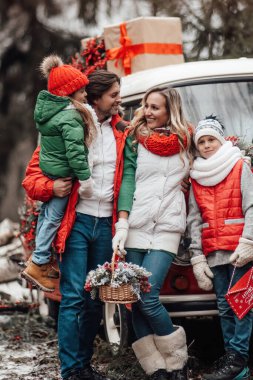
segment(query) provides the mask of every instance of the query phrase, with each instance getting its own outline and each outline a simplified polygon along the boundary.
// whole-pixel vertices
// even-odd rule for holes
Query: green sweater
[[[39,93],[35,109],[34,116],[37,128],[41,134],[40,167],[42,171],[50,175],[58,177],[76,177],[80,180],[85,180],[89,178],[91,173],[88,164],[88,149],[84,143],[84,124],[80,113],[73,107],[66,108],[72,104],[68,97],[58,97],[44,90]]]
[[[124,151],[124,164],[123,177],[119,195],[118,204],[118,211],[127,211],[130,213],[133,203],[133,197],[135,189],[135,176],[137,165],[137,156],[138,144],[133,144],[133,137],[129,136],[126,140]]]

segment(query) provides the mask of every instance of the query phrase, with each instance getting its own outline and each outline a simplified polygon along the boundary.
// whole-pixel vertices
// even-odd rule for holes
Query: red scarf
[[[139,135],[137,139],[139,143],[140,143],[148,150],[152,153],[161,156],[171,156],[179,153],[181,145],[180,147],[179,139],[177,134],[171,134],[167,136],[163,134],[153,133],[149,136],[143,136]],[[183,140],[183,145],[186,149],[187,145],[187,137],[185,136]],[[189,127],[189,131],[191,135],[192,131]]]

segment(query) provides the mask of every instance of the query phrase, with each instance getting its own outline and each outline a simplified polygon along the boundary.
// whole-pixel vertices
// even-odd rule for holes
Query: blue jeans
[[[224,297],[228,290],[234,267],[230,263],[225,265],[223,265],[212,267],[211,269],[214,275],[213,283],[216,295],[223,337],[225,350],[231,350],[235,351],[246,359],[248,359],[249,351],[249,344],[252,330],[253,316],[251,310],[243,319],[239,320],[229,305]],[[249,269],[253,265],[250,263],[240,268],[236,268],[232,283],[232,285],[236,283]]]
[[[99,218],[81,213],[77,213],[76,220],[69,238],[66,244],[66,249],[59,264],[61,273],[60,290],[62,296],[59,313],[58,326],[58,333],[59,355],[61,366],[61,373],[63,378],[68,377],[70,373],[87,365],[90,361],[93,354],[93,343],[99,328],[102,317],[102,302],[98,299],[92,300],[89,293],[84,290],[84,285],[88,271],[96,268],[98,264],[102,264],[106,261],[110,261],[112,256],[112,217],[107,217]]]
[[[132,249],[127,249],[127,261],[142,266],[153,274],[148,278],[151,284],[151,291],[148,293],[143,293],[139,302],[132,304],[132,314],[133,326],[137,339],[144,337],[151,334],[155,334],[161,336],[168,335],[174,331],[173,325],[168,313],[159,300],[160,290],[173,260],[174,259],[174,255],[168,252],[160,250],[147,250],[143,251]]]
[[[35,249],[32,256],[32,261],[39,265],[47,263],[50,261],[51,253],[51,246],[61,222],[64,215],[66,206],[68,201],[68,196],[63,198],[54,197],[49,201],[42,204],[40,213],[38,219],[37,228],[36,230]]]

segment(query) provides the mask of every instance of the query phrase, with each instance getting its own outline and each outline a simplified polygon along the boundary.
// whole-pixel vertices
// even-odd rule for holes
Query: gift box
[[[249,310],[253,308],[253,267],[247,271],[245,275],[238,280],[236,284],[231,288],[229,290],[225,296],[226,299],[238,318],[238,319],[242,319],[249,311]]]
[[[140,17],[120,24],[109,26],[104,28],[104,36],[107,59],[107,69],[114,72],[120,76],[126,75],[147,69],[170,64],[184,63],[182,40],[182,31],[180,18],[172,17]]]

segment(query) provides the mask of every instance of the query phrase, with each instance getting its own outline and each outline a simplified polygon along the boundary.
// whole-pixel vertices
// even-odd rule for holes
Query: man
[[[120,79],[113,73],[103,70],[97,70],[89,76],[89,83],[86,88],[88,102],[93,108],[97,116],[99,124],[96,137],[89,149],[89,162],[92,167],[93,195],[89,198],[82,197],[78,198],[78,182],[72,184],[69,178],[52,181],[43,175],[39,168],[38,163],[39,148],[37,148],[28,166],[25,179],[22,184],[30,197],[45,202],[53,196],[65,197],[71,191],[66,212],[54,244],[57,251],[60,255],[59,265],[61,273],[60,288],[62,297],[59,314],[58,327],[59,354],[61,365],[61,375],[64,380],[102,380],[106,378],[94,370],[89,364],[93,354],[93,343],[99,328],[102,316],[102,304],[98,299],[93,301],[88,293],[85,294],[84,287],[85,279],[89,270],[94,269],[100,264],[111,260],[112,252],[112,227],[116,214],[116,206],[123,169],[123,154],[124,144],[127,133],[123,131],[127,125],[118,114],[121,102],[120,93]]]

